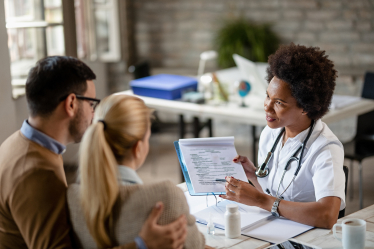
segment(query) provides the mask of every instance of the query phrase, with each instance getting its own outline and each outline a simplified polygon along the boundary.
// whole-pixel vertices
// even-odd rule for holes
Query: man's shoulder
[[[1,144],[0,149],[0,169],[7,166],[12,167],[17,164],[24,163],[31,163],[36,160],[36,165],[43,165],[44,163],[48,164],[55,163],[60,163],[61,157],[60,155],[56,154],[40,145],[30,140],[23,135],[19,129],[9,137]],[[23,168],[24,171],[27,168]]]
[[[8,138],[0,147],[0,183],[2,187],[0,191],[2,199],[7,198],[14,188],[27,177],[33,177],[37,178],[38,175],[44,175],[43,172],[47,171],[56,176],[61,182],[66,183],[66,181],[63,169],[63,164],[61,155],[54,154],[54,153],[24,137],[20,131],[17,131]]]
[[[6,149],[10,146],[14,145],[16,143],[22,143],[26,142],[26,141],[22,135],[21,131],[19,130],[17,130],[5,140],[4,141],[0,146],[0,150],[2,150]]]

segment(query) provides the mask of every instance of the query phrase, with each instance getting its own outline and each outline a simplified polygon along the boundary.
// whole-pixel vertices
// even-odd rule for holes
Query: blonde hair
[[[120,161],[132,155],[132,149],[136,142],[144,138],[150,124],[150,119],[152,112],[144,103],[141,99],[133,96],[123,95],[110,95],[101,102],[96,110],[93,123],[87,130],[83,137],[80,147],[81,202],[88,229],[98,245],[102,247],[113,247],[109,228],[113,226],[112,211],[114,205],[118,197],[119,191],[119,187],[117,171],[117,166]]]

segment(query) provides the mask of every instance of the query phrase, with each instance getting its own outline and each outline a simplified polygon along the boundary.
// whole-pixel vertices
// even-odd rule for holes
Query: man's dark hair
[[[79,95],[83,95],[87,89],[87,80],[92,80],[96,79],[96,76],[88,66],[77,58],[65,56],[52,56],[39,60],[36,64],[29,72],[26,84],[26,94],[29,110],[31,116],[40,116],[47,117],[54,111],[62,100],[72,93]]]
[[[337,77],[337,72],[334,68],[333,62],[329,60],[327,55],[317,47],[308,47],[297,45],[293,44],[280,46],[280,47],[274,54],[269,56],[269,66],[267,69],[267,80],[270,84],[270,80],[275,76],[288,84],[291,90],[292,96],[296,99],[298,106],[302,108],[307,113],[308,117],[315,120],[321,118],[328,110],[335,87],[335,81]]]

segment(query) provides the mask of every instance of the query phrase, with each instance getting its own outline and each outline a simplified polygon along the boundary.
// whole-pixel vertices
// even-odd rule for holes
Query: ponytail
[[[96,242],[101,247],[113,247],[112,242],[110,238],[109,229],[113,225],[112,216],[112,209],[117,199],[119,191],[119,186],[117,178],[117,163],[112,151],[105,138],[104,130],[105,126],[105,121],[95,123],[89,127],[84,136],[80,148],[80,161],[81,183],[81,198],[85,219],[89,230]]]
[[[141,99],[133,96],[123,95],[110,95],[102,101],[96,109],[93,123],[87,130],[83,137],[80,148],[81,201],[84,214],[88,229],[98,245],[102,247],[113,247],[110,235],[109,228],[113,227],[112,209],[119,195],[119,185],[117,175],[117,166],[124,158],[131,158],[132,154],[132,148],[137,141],[144,139],[146,133],[150,126],[150,119],[152,112],[144,103]]]

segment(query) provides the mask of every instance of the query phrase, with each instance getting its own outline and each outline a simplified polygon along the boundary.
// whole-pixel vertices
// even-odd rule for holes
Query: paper
[[[225,192],[225,182],[217,182],[216,179],[223,179],[227,176],[232,176],[243,181],[247,181],[245,173],[241,165],[232,162],[233,159],[237,154],[234,144],[234,137],[225,137],[221,138],[209,138],[187,139],[180,139],[179,142],[180,149],[190,177],[193,188],[195,193]]]
[[[212,220],[216,228],[225,229],[224,220],[224,214],[226,211],[226,205],[230,204],[234,204],[238,205],[239,210],[241,217],[241,229],[243,230],[250,226],[251,226],[264,219],[265,219],[271,215],[270,212],[254,206],[249,206],[235,202],[226,200],[218,203],[217,206],[213,205],[198,212],[193,214],[199,223],[207,224],[207,219],[210,213],[212,214]]]
[[[332,100],[330,105],[330,109],[340,109],[344,107],[352,104],[361,100],[361,99],[362,98],[353,96],[337,95],[333,95]]]
[[[238,205],[241,216],[241,234],[267,241],[274,243],[280,243],[307,231],[314,227],[292,221],[282,217],[281,218],[277,218],[271,215],[271,213],[258,207],[250,206],[226,200],[218,203],[217,206],[213,205],[206,208],[195,213],[191,212],[195,217],[197,222],[207,224],[207,220],[209,216],[209,213],[212,213],[212,220],[216,228],[225,229],[224,220],[224,212],[225,214],[227,204],[234,204]]]
[[[242,235],[246,235],[273,243],[280,243],[307,231],[313,228],[313,227],[292,221],[285,218],[279,218],[269,217],[269,219],[264,219],[250,227],[242,231]]]

